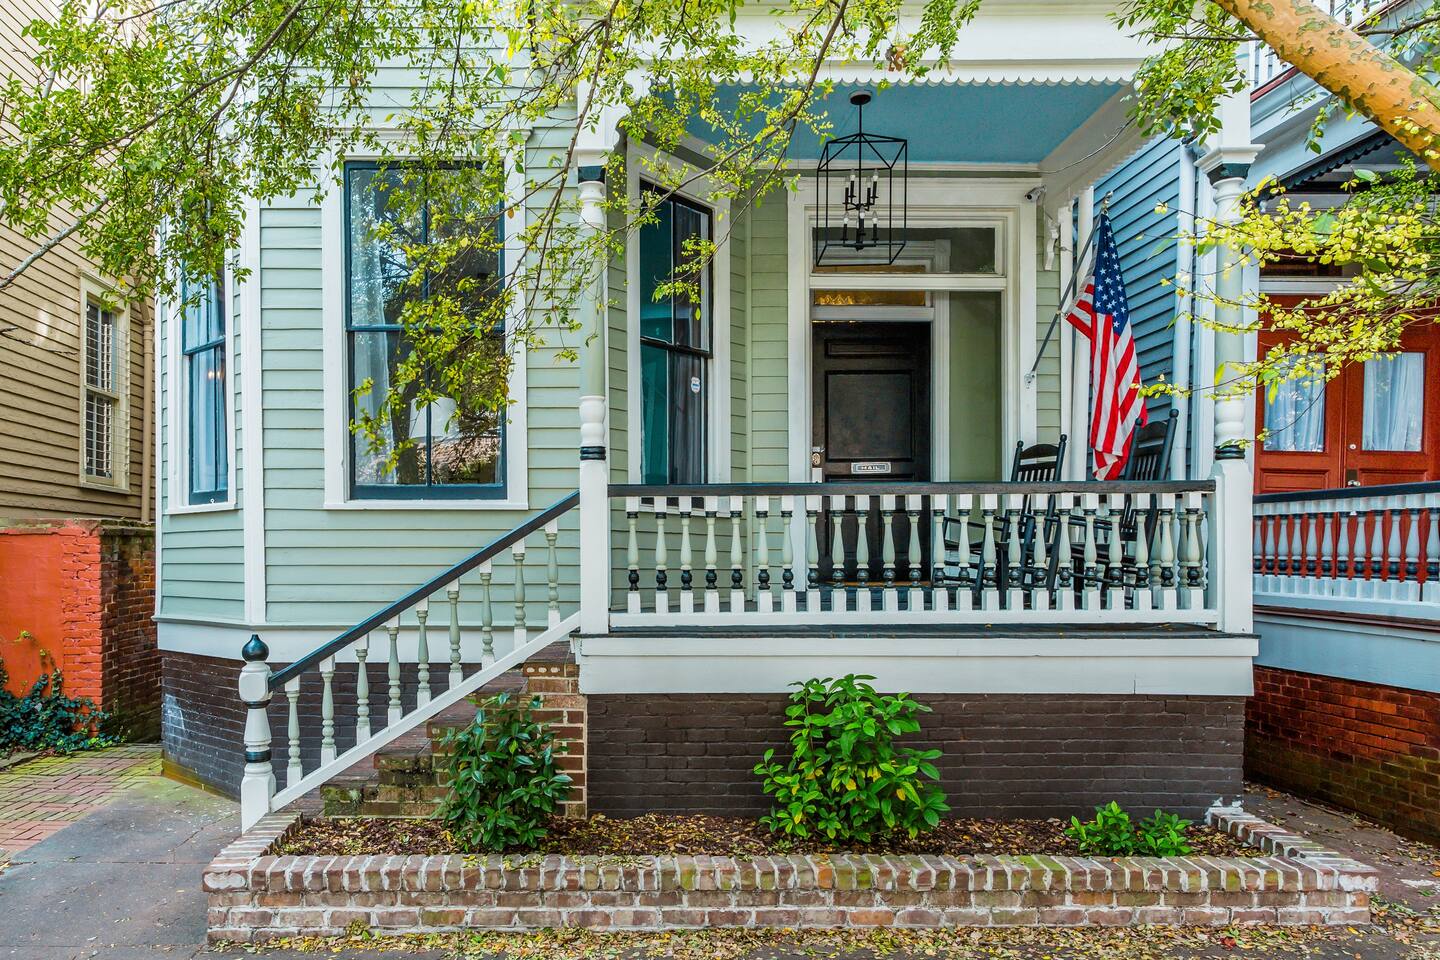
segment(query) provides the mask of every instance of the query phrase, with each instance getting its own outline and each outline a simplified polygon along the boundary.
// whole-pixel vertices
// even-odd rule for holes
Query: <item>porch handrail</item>
[[[971,481],[949,482],[914,481],[857,481],[768,483],[756,482],[696,485],[630,484],[609,484],[609,497],[651,497],[790,496],[818,495],[829,496],[875,496],[879,495],[918,496],[964,494],[1012,494],[1026,496],[1057,494],[1173,494],[1214,491],[1214,479],[1177,481],[1059,481],[1035,483],[1018,483],[1003,481]]]
[[[513,529],[501,535],[470,555],[324,644],[270,676],[270,687],[272,691],[281,687],[286,682],[354,643],[358,639],[413,608],[420,602],[502,552],[572,509],[578,504],[579,491],[574,491]]]
[[[1297,491],[1274,492],[1255,495],[1254,501],[1257,505],[1269,503],[1299,503],[1327,500],[1375,498],[1440,493],[1440,481],[1417,482],[1364,486],[1353,486]]]

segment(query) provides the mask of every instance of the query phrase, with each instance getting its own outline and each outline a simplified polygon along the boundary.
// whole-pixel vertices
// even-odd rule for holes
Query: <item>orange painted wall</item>
[[[96,523],[60,521],[0,527],[0,653],[9,676],[6,688],[23,696],[42,672],[41,651],[47,652],[64,676],[68,694],[101,699],[101,539]],[[32,638],[19,639],[26,630]]]

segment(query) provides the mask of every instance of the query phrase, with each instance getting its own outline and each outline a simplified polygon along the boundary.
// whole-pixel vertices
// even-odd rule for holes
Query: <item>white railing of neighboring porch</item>
[[[266,814],[290,804],[571,632],[579,625],[579,612],[566,609],[570,591],[562,591],[558,549],[563,523],[575,521],[579,492],[569,495],[291,664],[272,672],[268,664],[268,648],[257,634],[244,646],[239,695],[247,710],[244,737],[246,763],[241,786],[242,829],[247,829]],[[277,696],[286,707],[285,744],[287,749],[284,787],[277,790],[272,758],[269,706]],[[302,698],[320,693],[320,723],[306,723],[299,707]],[[463,651],[466,635],[479,634],[478,667],[467,674]],[[356,664],[354,686],[336,683],[337,663]],[[401,652],[401,632],[414,636],[414,655]],[[414,692],[402,676],[402,664],[415,667]],[[469,622],[462,617],[462,599],[478,604]],[[306,768],[305,757],[313,754],[318,741],[318,761]],[[537,603],[543,603],[543,618],[534,616]]]
[[[1253,535],[1253,563],[1256,604],[1432,619],[1440,615],[1440,483],[1417,483],[1257,495]]]
[[[683,487],[611,485],[611,503],[623,507],[610,544],[625,565],[608,617],[612,626],[954,623],[1215,623],[1219,618],[1212,573],[1228,559],[1211,548],[1216,489],[1214,481],[1101,483],[910,483],[742,484]],[[845,555],[843,567],[823,558]]]

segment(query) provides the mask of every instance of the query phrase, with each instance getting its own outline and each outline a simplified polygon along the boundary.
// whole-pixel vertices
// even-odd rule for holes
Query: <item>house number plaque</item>
[[[892,464],[887,461],[870,461],[866,462],[856,462],[852,464],[852,474],[890,474],[892,471]]]

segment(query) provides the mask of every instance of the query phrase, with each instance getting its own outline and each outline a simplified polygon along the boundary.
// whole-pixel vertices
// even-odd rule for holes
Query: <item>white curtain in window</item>
[[[1420,451],[1423,431],[1424,391],[1424,354],[1409,352],[1367,361],[1364,365],[1363,449],[1374,451]]]
[[[1264,422],[1267,433],[1264,446],[1267,451],[1280,452],[1323,452],[1325,437],[1325,383],[1318,374],[1281,382],[1273,398],[1266,396]]]

